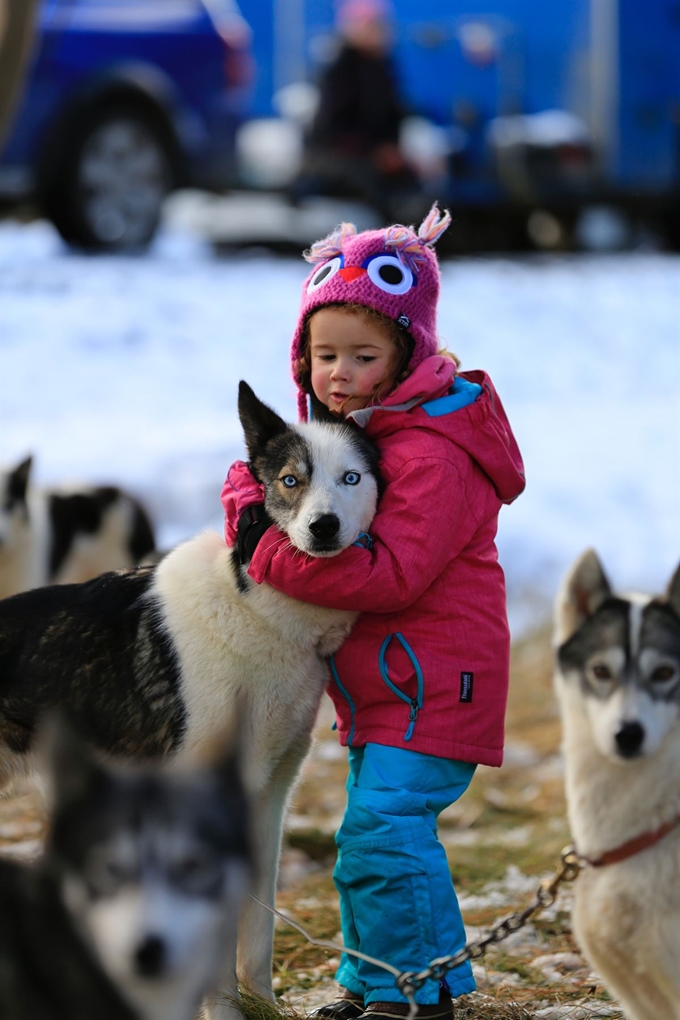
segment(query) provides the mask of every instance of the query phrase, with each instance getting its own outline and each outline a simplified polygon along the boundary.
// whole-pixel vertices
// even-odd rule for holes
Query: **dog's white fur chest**
[[[238,589],[230,552],[219,535],[208,531],[179,547],[159,565],[152,595],[160,600],[164,622],[172,636],[180,660],[181,690],[188,717],[188,730],[178,757],[191,759],[200,747],[223,731],[241,699],[248,704],[247,766],[249,785],[257,791],[265,784],[290,745],[309,736],[329,670],[321,655],[336,650],[349,632],[357,614],[318,607],[292,599],[263,584],[242,593]]]

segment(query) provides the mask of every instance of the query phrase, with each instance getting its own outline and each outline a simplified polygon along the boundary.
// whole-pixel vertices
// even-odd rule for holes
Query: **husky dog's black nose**
[[[645,730],[639,722],[624,722],[615,736],[616,745],[619,752],[622,756],[628,758],[633,757],[639,752],[645,737]]]
[[[162,939],[156,935],[151,935],[146,937],[138,947],[135,954],[135,970],[140,976],[151,978],[160,976],[165,969],[166,956],[165,945]]]
[[[326,540],[332,539],[338,534],[340,527],[340,522],[338,517],[334,514],[324,514],[309,523],[309,529],[314,536],[319,539]]]

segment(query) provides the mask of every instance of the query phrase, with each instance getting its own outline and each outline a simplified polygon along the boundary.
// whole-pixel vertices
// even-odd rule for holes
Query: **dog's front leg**
[[[239,996],[238,983],[236,975],[236,946],[234,941],[227,955],[216,985],[216,990],[206,995],[202,1007],[204,1020],[244,1020],[239,1006]]]
[[[206,1020],[244,1020],[238,1005],[238,982],[265,998],[273,1000],[272,975],[274,916],[249,896],[243,904],[238,923],[237,967],[234,960],[227,961],[223,969],[215,992],[207,996],[203,1007]],[[280,790],[273,785],[256,797],[254,808],[253,837],[256,860],[256,870],[253,893],[265,903],[274,904],[283,817],[287,787]]]
[[[254,884],[254,895],[264,903],[274,906],[275,899],[283,820],[289,781],[281,782],[280,777],[274,777],[263,792],[257,798],[254,823],[255,854],[257,871]],[[237,969],[239,980],[257,994],[273,1000],[272,969],[274,926],[274,916],[250,896],[244,904],[238,927],[238,960]]]
[[[305,732],[290,748],[263,790],[253,796],[253,812],[252,835],[256,865],[253,895],[263,902],[274,907],[283,822],[287,799],[311,742],[310,734]],[[272,981],[274,927],[274,915],[248,896],[241,910],[238,924],[237,973],[239,983],[266,999],[274,1000]],[[218,986],[220,992],[210,997],[210,1007],[206,1011],[207,1020],[234,1020],[238,1014],[234,996],[222,991],[229,988],[232,973],[227,966],[221,974],[225,983]]]
[[[287,800],[311,743],[311,734],[306,728],[291,745],[276,767],[274,773],[263,791],[257,796],[254,811],[254,833],[257,874],[255,880],[255,895],[263,902],[274,907],[275,901],[283,822]],[[239,981],[260,995],[273,1000],[272,975],[274,915],[251,898],[245,903],[238,930],[238,957],[237,970]]]

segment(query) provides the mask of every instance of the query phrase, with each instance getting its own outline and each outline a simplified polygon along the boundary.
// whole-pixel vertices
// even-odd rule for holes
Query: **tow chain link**
[[[432,960],[427,968],[419,972],[403,972],[395,979],[398,988],[405,997],[413,1003],[415,993],[430,979],[441,981],[449,971],[469,960],[476,960],[483,956],[489,946],[502,941],[511,934],[521,929],[535,913],[553,905],[557,897],[558,891],[562,883],[574,881],[581,870],[581,863],[574,847],[570,845],[561,852],[561,864],[552,877],[543,880],[537,890],[533,901],[525,910],[512,913],[496,922],[485,936],[471,941],[454,954]]]
[[[536,891],[534,901],[522,911],[514,912],[496,922],[484,937],[471,941],[454,954],[432,960],[427,968],[419,972],[401,972],[390,964],[348,947],[339,946],[333,941],[313,937],[295,920],[262,901],[251,893],[251,897],[259,904],[297,930],[313,945],[354,956],[390,972],[394,977],[396,986],[409,1002],[410,1011],[406,1020],[415,1020],[419,1009],[415,1001],[415,993],[430,979],[441,981],[448,972],[466,961],[478,959],[483,956],[489,946],[502,941],[511,934],[521,929],[535,913],[554,904],[561,883],[574,881],[582,868],[581,859],[572,845],[562,850],[560,867],[551,878],[544,879]]]

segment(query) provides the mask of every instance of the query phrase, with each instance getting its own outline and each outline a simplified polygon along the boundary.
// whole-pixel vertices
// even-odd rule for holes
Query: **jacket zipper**
[[[412,737],[419,710],[423,708],[424,694],[424,680],[422,670],[413,650],[401,633],[397,632],[387,636],[382,643],[379,653],[379,669],[382,679],[393,692],[410,707],[408,719],[409,724],[403,738],[405,742],[410,741]],[[389,676],[388,668],[385,659],[387,649],[393,638],[397,639],[407,654],[415,670],[417,683],[417,693],[415,698],[410,698],[396,686]]]
[[[347,701],[350,709],[351,721],[351,725],[347,744],[351,746],[355,730],[355,705],[346,689],[340,680],[335,662],[334,655],[330,655],[328,659],[332,677],[338,688]],[[338,728],[335,723],[333,728]]]

